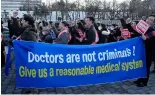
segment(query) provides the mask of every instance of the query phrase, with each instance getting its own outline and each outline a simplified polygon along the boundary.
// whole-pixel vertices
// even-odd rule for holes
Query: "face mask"
[[[41,33],[44,35],[47,33],[43,32]]]
[[[99,26],[98,29],[101,30],[102,28],[102,26]]]
[[[112,30],[114,30],[114,27],[109,28]]]
[[[106,31],[102,31],[102,34],[107,36],[110,35],[110,31],[108,30]]]

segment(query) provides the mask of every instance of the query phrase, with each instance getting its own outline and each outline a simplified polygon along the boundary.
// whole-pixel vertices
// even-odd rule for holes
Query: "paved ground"
[[[37,94],[109,94],[113,93],[118,94],[150,94],[155,94],[155,74],[151,74],[150,77],[150,79],[147,87],[140,88],[136,87],[132,79],[132,81],[121,82],[110,84],[93,85],[85,86],[75,87],[65,88],[47,89],[41,89],[37,90],[35,89],[31,89],[31,93]],[[28,90],[29,89],[16,89],[15,84],[16,83],[15,76],[15,66],[12,66],[12,69],[10,71],[9,76],[6,77],[4,74],[4,68],[2,68],[1,81],[1,93],[4,94],[26,94]]]

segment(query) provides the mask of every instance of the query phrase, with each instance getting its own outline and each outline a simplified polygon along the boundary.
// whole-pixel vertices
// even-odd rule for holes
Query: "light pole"
[[[5,15],[4,19],[5,19],[4,21],[6,22],[6,17],[7,17],[6,10],[4,10],[4,17]]]
[[[25,2],[27,9],[27,13],[29,13],[30,9],[30,0],[25,0]]]
[[[56,21],[57,19],[57,7],[56,9]],[[56,0],[56,4],[57,2],[57,0]]]
[[[30,10],[30,4],[29,6],[30,2],[29,4],[30,0],[28,0],[28,13]]]

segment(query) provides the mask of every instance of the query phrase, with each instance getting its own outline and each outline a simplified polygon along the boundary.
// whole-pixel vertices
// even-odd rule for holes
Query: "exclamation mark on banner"
[[[133,56],[135,56],[135,46],[133,46]]]

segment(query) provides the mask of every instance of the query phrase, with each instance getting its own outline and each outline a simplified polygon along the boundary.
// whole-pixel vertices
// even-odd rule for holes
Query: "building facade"
[[[37,5],[40,5],[42,2],[42,0],[1,0],[1,18],[5,19],[4,20],[10,17],[11,14],[12,16],[12,12],[16,11],[20,11],[18,12],[23,11],[33,11],[34,8],[33,7]],[[28,9],[22,10],[21,9],[23,6],[27,8]]]
[[[20,10],[18,9],[24,5],[25,6],[31,7],[42,3],[40,2],[43,0],[1,0],[1,11],[7,10],[6,11],[10,10],[15,11],[16,10]],[[31,9],[30,11],[32,11]]]

